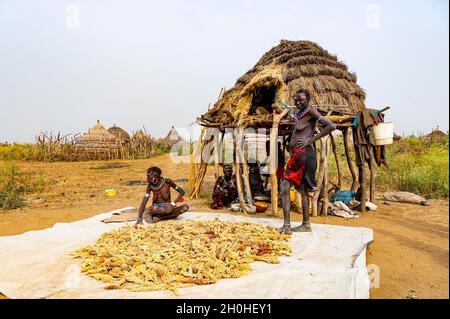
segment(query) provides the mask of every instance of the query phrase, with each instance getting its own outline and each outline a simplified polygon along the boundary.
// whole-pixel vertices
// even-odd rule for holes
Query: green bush
[[[14,162],[6,162],[0,170],[0,210],[5,210],[18,208],[25,205],[25,201],[21,196],[26,193],[33,193],[40,192],[44,189],[45,183],[42,171],[40,171],[36,174],[26,174],[20,171],[20,170]]]
[[[25,206],[25,200],[11,193],[5,192],[0,192],[0,211],[3,210],[7,210],[19,208]]]
[[[39,152],[36,147],[32,144],[19,144],[15,143],[10,145],[0,145],[0,160],[24,160],[28,161],[31,160],[35,160],[39,157]]]
[[[412,150],[405,150],[399,151],[402,147],[405,148],[405,145],[394,145],[388,154],[389,164],[389,168],[382,168],[378,170],[377,184],[383,187],[402,191],[406,191],[431,197],[448,197],[449,191],[449,157],[448,148],[444,144],[434,144],[427,146],[418,144],[416,140],[409,138],[399,144],[407,144],[407,147],[412,147]]]
[[[404,138],[387,147],[388,168],[385,167],[377,168],[376,185],[377,191],[406,191],[433,198],[448,198],[449,194],[449,142],[447,133],[446,139],[438,142],[425,143],[422,138],[414,137],[410,137]],[[345,189],[350,187],[352,180],[347,165],[345,157],[343,155],[340,159],[341,167],[343,171],[343,181]],[[330,178],[333,182],[337,182],[337,171],[333,156],[329,162]],[[341,138],[337,138],[337,148],[338,154],[344,154]]]
[[[154,151],[155,151],[155,155],[162,155],[170,152],[170,148],[169,147],[159,146],[161,145],[156,145]]]

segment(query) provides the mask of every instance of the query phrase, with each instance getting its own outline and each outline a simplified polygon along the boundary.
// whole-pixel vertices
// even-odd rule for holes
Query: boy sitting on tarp
[[[185,204],[178,206],[175,204],[182,199],[185,194],[185,191],[170,179],[161,176],[161,169],[155,166],[149,168],[147,171],[147,176],[148,186],[145,194],[142,200],[139,210],[139,216],[136,225],[143,224],[143,216],[148,223],[154,223],[166,219],[173,219],[185,212],[189,210],[189,206]],[[175,200],[171,202],[171,195],[170,188],[174,189],[179,193]],[[147,203],[152,193],[153,193],[153,201],[151,206],[147,210],[146,207]]]

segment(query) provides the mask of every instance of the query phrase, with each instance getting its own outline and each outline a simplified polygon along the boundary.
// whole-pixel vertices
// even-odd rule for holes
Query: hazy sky
[[[357,72],[359,84],[367,91],[367,106],[372,107],[392,106],[386,117],[394,121],[397,133],[429,132],[436,124],[446,131],[449,125],[449,33],[448,0],[366,1],[362,0],[324,1],[133,1],[91,0],[87,1],[41,0],[0,0],[0,141],[34,141],[35,134],[42,130],[60,130],[64,133],[84,132],[99,118],[106,127],[116,123],[130,132],[144,125],[152,135],[158,137],[166,134],[170,126],[187,127],[196,117],[205,112],[209,103],[215,101],[221,87],[231,87],[237,78],[253,66],[261,56],[281,39],[299,40],[304,39],[315,41],[349,65],[350,70]]]

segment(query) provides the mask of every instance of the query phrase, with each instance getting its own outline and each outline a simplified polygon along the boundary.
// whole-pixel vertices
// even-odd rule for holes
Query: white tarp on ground
[[[110,212],[72,223],[59,223],[48,229],[28,232],[21,235],[0,237],[0,292],[10,298],[259,298],[369,298],[369,278],[366,267],[366,246],[373,238],[372,229],[328,225],[312,224],[313,233],[294,233],[290,241],[293,252],[292,256],[280,258],[281,264],[267,264],[263,262],[256,262],[252,264],[253,271],[241,278],[220,280],[212,285],[183,288],[179,290],[179,296],[167,291],[145,292],[131,292],[125,289],[115,290],[104,290],[105,284],[80,273],[80,260],[70,258],[69,254],[78,248],[93,243],[103,233],[124,225],[115,223],[106,224],[99,221],[110,216],[114,212]],[[278,227],[283,223],[280,219],[243,217],[226,214],[187,212],[178,219],[213,219],[217,217],[224,220],[239,221],[250,221]]]

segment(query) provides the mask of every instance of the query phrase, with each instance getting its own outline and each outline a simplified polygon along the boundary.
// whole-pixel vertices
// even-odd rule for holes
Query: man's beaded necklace
[[[294,116],[295,120],[298,120],[306,115],[310,110],[313,104],[311,100],[307,105],[304,110],[297,112],[298,113]]]
[[[160,185],[155,187],[155,185],[154,187],[151,183],[150,185],[150,188],[154,191],[159,191],[164,185],[166,181],[164,177],[162,177],[162,181]]]

